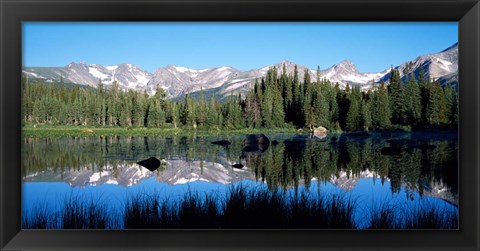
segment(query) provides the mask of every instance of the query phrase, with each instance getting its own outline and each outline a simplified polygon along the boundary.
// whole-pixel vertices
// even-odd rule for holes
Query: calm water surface
[[[376,207],[386,204],[398,205],[398,211],[407,210],[424,202],[432,203],[440,207],[458,208],[458,141],[457,132],[442,132],[430,133],[415,132],[411,133],[377,133],[366,136],[330,135],[321,139],[313,136],[292,134],[267,134],[270,140],[269,146],[245,150],[243,141],[247,135],[196,137],[102,137],[24,138],[22,155],[22,208],[24,214],[28,214],[40,205],[51,210],[62,210],[64,199],[73,195],[78,199],[86,198],[108,204],[111,210],[120,209],[130,195],[153,192],[162,197],[174,200],[189,192],[213,193],[222,194],[230,187],[240,184],[249,187],[266,187],[291,192],[306,190],[322,193],[342,193],[355,198],[357,203],[355,219],[360,226],[364,225],[365,215]],[[160,168],[152,172],[135,163],[153,156],[161,160]],[[211,144],[214,140],[228,140],[232,143],[227,146]],[[234,164],[242,164],[243,168],[233,168]]]

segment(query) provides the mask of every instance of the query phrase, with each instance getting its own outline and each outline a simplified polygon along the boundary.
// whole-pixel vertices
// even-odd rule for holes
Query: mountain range
[[[125,63],[112,66],[104,66],[97,64],[87,64],[83,62],[77,63],[73,62],[63,67],[23,67],[23,74],[29,79],[41,79],[47,82],[62,82],[97,87],[100,81],[104,86],[110,86],[116,80],[122,90],[128,90],[145,91],[150,94],[154,94],[158,88],[164,89],[169,98],[177,98],[187,94],[197,95],[203,90],[208,96],[213,95],[223,98],[233,94],[244,94],[253,87],[255,80],[264,76],[270,67],[275,67],[280,71],[285,64],[287,74],[292,74],[297,64],[300,81],[306,69],[309,73],[313,82],[317,77],[317,71],[300,64],[285,60],[281,62],[266,66],[262,68],[242,71],[229,66],[224,66],[198,70],[185,67],[172,65],[158,68],[152,73],[131,64]],[[450,83],[458,86],[458,43],[455,44],[438,53],[423,55],[395,67],[399,72],[403,80],[412,73],[417,76],[422,68],[424,72],[424,77],[439,80],[441,84]],[[380,72],[362,73],[350,60],[344,60],[320,71],[320,78],[329,80],[334,83],[338,83],[342,89],[347,85],[358,85],[363,91],[372,87],[372,79],[377,84],[382,80],[388,82],[391,66]]]

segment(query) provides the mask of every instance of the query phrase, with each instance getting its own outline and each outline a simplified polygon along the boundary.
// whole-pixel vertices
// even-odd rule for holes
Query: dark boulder
[[[214,141],[210,143],[218,145],[226,146],[231,144],[231,142],[227,140],[220,140],[218,141]]]
[[[270,144],[270,140],[263,134],[249,134],[244,141],[244,146],[242,150],[242,154],[245,155],[258,155],[263,153],[268,148]]]
[[[240,163],[236,163],[238,164],[233,164],[232,167],[235,168],[240,169],[244,167],[244,165]]]
[[[264,145],[245,145],[242,149],[242,156],[253,155],[259,155],[265,152],[268,148],[268,146]]]
[[[151,171],[154,171],[160,167],[160,160],[154,157],[150,157],[149,159],[143,160],[136,163],[146,168]]]
[[[246,153],[252,152],[256,152],[261,150],[260,145],[245,145],[242,150],[244,152],[248,152]]]
[[[270,143],[270,139],[269,141],[268,137],[263,134],[249,134],[248,136],[247,134],[245,141],[244,139],[244,144],[249,145],[267,145],[267,147]]]

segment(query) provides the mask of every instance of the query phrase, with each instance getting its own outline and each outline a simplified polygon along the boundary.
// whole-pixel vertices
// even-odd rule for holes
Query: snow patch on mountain
[[[91,67],[89,67],[89,73],[95,77],[100,79],[101,80],[107,79],[109,76],[109,74],[107,74],[100,72],[97,68]]]

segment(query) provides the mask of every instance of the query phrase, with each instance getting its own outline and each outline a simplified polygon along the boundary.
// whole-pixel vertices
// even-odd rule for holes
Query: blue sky
[[[112,65],[123,63],[131,63],[153,73],[156,68],[174,65],[198,69],[220,66],[229,66],[242,70],[256,69],[286,60],[305,65],[313,69],[319,68],[324,69],[345,59],[351,60],[361,72],[377,72],[413,59],[420,55],[439,52],[458,41],[458,22],[390,23],[230,23],[168,22],[146,23],[93,23],[23,22],[23,66],[64,66],[71,62],[84,62],[90,64]]]

